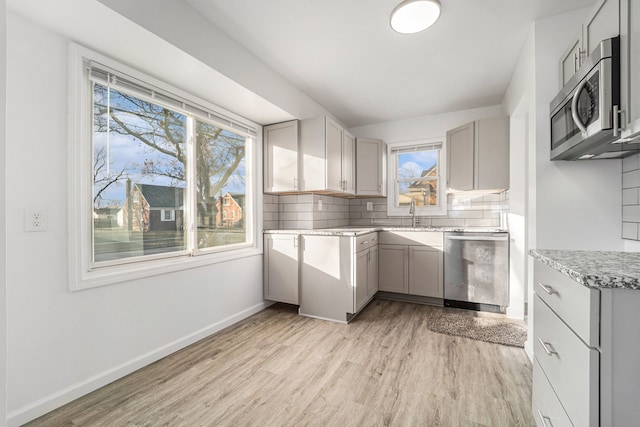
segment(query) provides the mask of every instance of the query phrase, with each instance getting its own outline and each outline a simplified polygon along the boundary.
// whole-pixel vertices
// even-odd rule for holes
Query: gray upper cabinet
[[[640,0],[620,0],[620,26],[621,48],[621,108],[623,112],[621,116],[621,121],[623,129],[622,134],[623,137],[635,137],[640,136],[640,81],[638,77],[640,74]]]
[[[263,127],[264,163],[264,193],[270,193],[295,192],[301,190],[298,155],[299,127],[298,120],[286,122]]]
[[[448,188],[457,191],[480,190],[504,190],[509,188],[509,117],[479,120],[459,127],[447,132],[447,182]]]
[[[620,32],[620,3],[627,0],[599,0],[594,6],[587,18],[577,30],[577,35],[573,39],[560,59],[560,80],[562,87],[570,79],[602,40],[618,36]]]
[[[586,55],[589,56],[602,40],[618,36],[620,31],[619,17],[620,15],[620,0],[600,0],[594,7],[585,22],[582,29],[583,34],[582,39],[583,49]]]
[[[475,123],[474,121],[447,132],[447,160],[448,188],[459,190],[474,190],[474,157]]]
[[[564,86],[575,73],[578,69],[582,60],[581,56],[582,54],[582,31],[580,30],[572,40],[565,52],[562,56],[560,62],[561,85]]]
[[[386,196],[385,186],[385,145],[383,141],[378,139],[360,138],[356,138],[356,194],[365,196]]]
[[[302,167],[302,172],[304,184],[303,190],[320,192],[328,194],[355,194],[355,138],[336,121],[329,117],[323,116],[315,118],[302,120],[300,124],[300,144]]]
[[[356,158],[356,138],[345,129],[343,131],[342,146],[341,169],[341,174],[343,182],[342,192],[349,194],[355,194],[356,190],[356,164],[355,166]]]

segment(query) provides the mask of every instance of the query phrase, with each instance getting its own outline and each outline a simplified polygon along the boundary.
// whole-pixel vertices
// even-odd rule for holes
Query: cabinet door
[[[502,117],[495,119],[490,119],[477,121],[475,129],[476,134],[475,141],[475,181],[474,189],[479,190],[486,190],[509,189],[509,117]]]
[[[436,249],[425,246],[409,246],[409,294],[416,295],[439,298],[443,298],[443,278],[442,274],[443,260],[443,255],[441,250]]]
[[[360,310],[364,305],[368,299],[367,290],[367,281],[369,254],[369,250],[364,250],[356,253],[355,284],[355,291],[354,289],[355,296],[354,300],[355,302],[354,313]]]
[[[347,313],[352,313],[354,309],[354,255],[352,241],[353,237],[337,236],[303,235],[300,268],[300,305],[299,314],[343,322],[347,322]]]
[[[580,65],[582,40],[581,39],[582,35],[580,31],[572,40],[565,53],[561,56],[560,65],[561,82],[559,89],[563,87],[577,71]]]
[[[264,191],[268,193],[286,192],[299,190],[298,181],[298,120],[282,123],[264,127],[263,135],[264,137],[264,160],[265,164]]]
[[[384,152],[384,144],[381,140],[362,138],[357,138],[356,143],[356,195],[366,195],[383,196]]]
[[[298,239],[298,235],[265,235],[264,242],[264,296],[267,300],[283,302],[293,304],[299,304],[298,291],[298,262],[299,256]]]
[[[369,253],[368,265],[367,276],[367,299],[371,298],[377,293],[378,289],[378,279],[379,259],[378,254],[379,250],[377,246],[370,248]]]
[[[623,125],[623,136],[627,137],[636,134],[640,132],[640,81],[637,76],[640,74],[640,0],[621,0],[620,5],[621,9],[620,22],[621,50],[621,98],[622,108],[624,112],[622,115]]]
[[[602,40],[614,37],[618,35],[620,31],[620,5],[619,0],[599,0],[587,19],[583,27],[583,51],[589,56],[592,52]]]
[[[327,117],[325,123],[326,164],[326,189],[338,192],[343,192],[342,164],[342,152],[343,128],[331,118]]]
[[[343,131],[342,154],[342,166],[343,192],[350,194],[355,194],[355,137],[346,131]]]
[[[459,190],[472,190],[474,186],[474,124],[473,122],[447,132],[447,148],[448,166],[447,170],[448,180],[448,188]]]
[[[382,291],[408,294],[407,269],[407,246],[401,245],[379,245],[379,266],[378,270],[379,276],[379,290]]]

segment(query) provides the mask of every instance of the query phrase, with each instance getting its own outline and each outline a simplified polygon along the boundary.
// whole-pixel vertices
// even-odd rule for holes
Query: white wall
[[[193,56],[263,98],[299,119],[311,118],[328,112],[307,95],[287,81],[245,48],[207,20],[185,2],[178,0],[98,0],[102,3]]]
[[[6,245],[0,243],[0,426],[4,426],[6,418],[6,351],[7,347],[6,336],[7,321],[6,310]],[[6,0],[0,0],[0,183],[6,183],[6,119],[6,10]],[[0,188],[0,242],[6,242],[6,200],[5,187],[3,184]]]
[[[511,165],[512,180],[510,225],[518,227],[524,241],[523,249],[516,254],[519,259],[517,277],[511,276],[512,280],[525,280],[524,288],[529,302],[533,301],[533,262],[527,255],[532,248],[603,250],[623,250],[624,246],[621,236],[621,161],[550,162],[549,103],[560,89],[559,58],[591,9],[590,7],[535,21],[503,101],[504,110],[510,115],[521,142],[529,144],[526,148],[518,147],[512,138]],[[525,347],[531,358],[533,344],[529,340]],[[530,338],[533,319],[530,309],[528,320]],[[520,177],[518,171],[523,171],[524,175]]]
[[[8,228],[6,234],[7,259],[8,349],[7,387],[9,425],[18,425],[264,308],[262,293],[262,259],[259,255],[224,263],[78,292],[70,292],[67,274],[67,102],[67,38],[10,11],[8,19],[7,118],[6,175],[6,211]],[[48,231],[25,233],[25,211],[27,207],[46,208],[48,215]]]
[[[535,196],[535,192],[530,191],[531,186],[535,187],[535,177],[531,177],[529,171],[535,169],[531,164],[530,142],[535,140],[532,130],[535,118],[535,106],[532,94],[534,86],[534,41],[533,25],[523,48],[511,81],[503,100],[503,107],[506,114],[510,116],[510,210],[508,218],[511,242],[510,249],[510,300],[530,302],[527,290],[528,262],[528,252],[531,242],[532,226],[535,222],[535,211],[530,207],[535,205],[534,201],[530,201],[530,197]],[[511,305],[510,310],[512,316],[521,318],[527,315],[524,305]]]
[[[511,117],[510,154],[510,210],[508,219],[511,239],[510,254],[510,299],[517,301],[521,300],[528,303],[528,310],[521,314],[527,319],[528,329],[528,337],[532,338],[532,305],[533,294],[530,286],[529,249],[535,246],[535,121],[535,80],[534,69],[535,65],[534,50],[535,33],[532,25],[503,101],[503,109]],[[530,338],[525,344],[525,349],[530,358],[532,357],[532,342]],[[515,311],[520,307],[514,307]]]
[[[623,243],[621,236],[621,160],[575,161],[550,161],[549,103],[560,89],[559,60],[572,38],[577,32],[590,9],[588,8],[565,14],[554,16],[535,22],[535,92],[536,114],[535,134],[536,152],[536,248],[545,249],[623,250]]]
[[[350,129],[352,133],[358,137],[378,138],[383,140],[387,143],[410,141],[434,138],[444,138],[446,135],[446,131],[466,123],[479,119],[501,117],[503,114],[500,106],[487,107],[429,116],[424,116],[372,125],[359,127]]]

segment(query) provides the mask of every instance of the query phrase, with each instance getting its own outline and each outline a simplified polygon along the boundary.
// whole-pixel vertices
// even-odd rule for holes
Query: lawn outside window
[[[70,144],[70,241],[72,289],[82,289],[240,257],[259,253],[257,233],[258,171],[255,160],[260,142],[260,126],[103,56],[72,43],[71,68],[71,128],[73,132]],[[223,206],[233,205],[239,212],[230,219],[224,219]]]

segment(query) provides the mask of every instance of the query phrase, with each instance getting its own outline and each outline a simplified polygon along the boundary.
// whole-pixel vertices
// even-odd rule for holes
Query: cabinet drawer
[[[543,372],[536,358],[534,358],[533,365],[532,411],[537,427],[546,427],[550,426],[557,427],[573,427],[570,420]]]
[[[423,231],[385,231],[379,233],[380,244],[411,245],[421,245],[441,247],[443,246],[443,232]]]
[[[599,352],[585,345],[537,295],[534,299],[534,354],[546,376],[572,422],[577,426],[597,426],[599,421]]]
[[[584,286],[561,273],[536,260],[534,271],[534,288],[535,292],[580,338],[590,346],[595,347],[599,346],[600,291],[596,289]]]
[[[355,242],[354,252],[358,252],[369,248],[378,245],[378,232],[373,232],[375,233],[370,233],[356,237]]]

